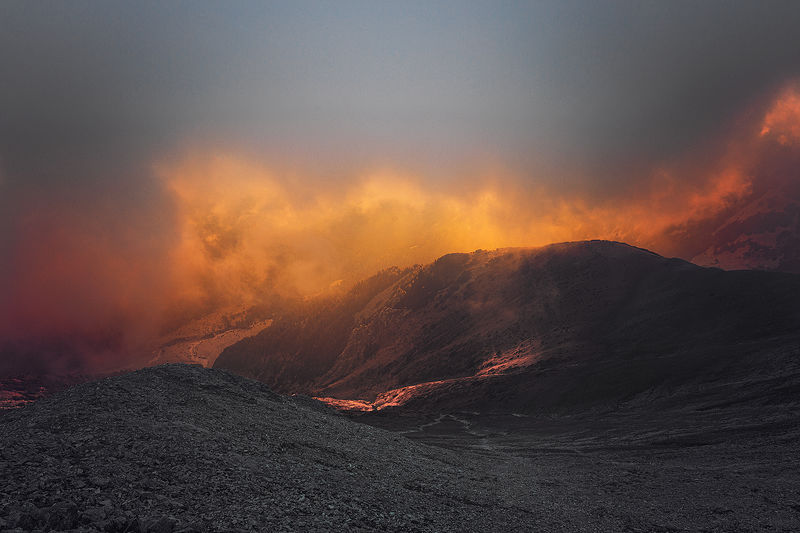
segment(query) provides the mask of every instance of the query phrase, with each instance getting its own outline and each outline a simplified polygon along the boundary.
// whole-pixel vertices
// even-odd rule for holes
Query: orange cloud
[[[767,112],[763,120],[760,133],[762,137],[772,138],[782,145],[786,146],[800,142],[800,90],[797,84],[790,84],[780,93]]]
[[[6,338],[68,335],[99,340],[87,348],[86,364],[97,367],[110,352],[138,354],[163,325],[230,305],[248,307],[281,296],[308,296],[342,289],[382,268],[427,262],[449,252],[517,246],[538,246],[553,242],[594,238],[620,240],[671,255],[683,243],[708,237],[697,233],[698,224],[715,220],[750,197],[773,159],[800,141],[800,94],[794,86],[779,94],[753,132],[733,132],[727,152],[711,164],[666,163],[640,179],[626,180],[636,186],[597,198],[587,193],[535,185],[535,176],[486,175],[466,177],[459,182],[389,170],[369,170],[327,184],[320,176],[287,175],[267,164],[224,151],[184,154],[158,163],[156,169],[170,213],[141,215],[149,224],[139,225],[117,220],[113,207],[62,203],[31,209],[15,235],[7,294],[0,306],[1,330]]]
[[[181,243],[171,256],[187,297],[201,298],[210,295],[231,302],[253,303],[269,291],[305,295],[316,294],[343,280],[345,286],[388,266],[427,262],[444,253],[513,246],[537,246],[559,241],[597,238],[621,240],[644,246],[658,247],[667,229],[687,221],[712,216],[748,194],[750,185],[742,170],[728,167],[698,181],[680,179],[664,169],[654,174],[643,189],[620,200],[599,203],[586,196],[527,186],[523,179],[475,179],[458,187],[438,188],[427,185],[431,181],[391,171],[365,172],[349,181],[311,188],[293,186],[264,165],[226,154],[204,154],[163,164],[158,171],[174,198],[180,224]]]

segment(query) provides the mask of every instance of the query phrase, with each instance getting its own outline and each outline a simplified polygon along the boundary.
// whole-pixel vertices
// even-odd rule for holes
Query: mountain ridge
[[[283,323],[282,329],[269,329],[223,351],[215,365],[261,379],[282,392],[300,392],[314,396],[366,400],[365,408],[419,404],[422,397],[445,408],[517,410],[562,409],[599,402],[610,405],[669,382],[679,385],[757,369],[757,359],[792,361],[794,356],[780,353],[779,346],[797,347],[800,316],[800,275],[762,272],[730,272],[700,267],[679,259],[664,258],[647,250],[611,241],[580,241],[537,248],[509,249],[445,255],[429,265],[415,267],[373,286],[373,291],[362,298],[360,305],[351,304],[337,334],[338,345],[326,344],[325,335],[304,318]],[[294,357],[290,364],[303,365],[302,355],[291,351],[296,340],[311,336],[325,354],[327,365],[288,385],[272,370]],[[779,337],[772,345],[758,340]]]

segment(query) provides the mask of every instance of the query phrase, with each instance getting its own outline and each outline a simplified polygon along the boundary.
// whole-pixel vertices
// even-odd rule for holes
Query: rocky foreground
[[[168,365],[81,385],[23,408],[0,413],[0,530],[151,531],[255,531],[371,530],[416,531],[515,529],[534,522],[528,511],[503,501],[503,487],[497,475],[480,462],[446,450],[422,445],[392,433],[350,421],[311,400],[279,396],[260,383],[196,366]]]
[[[798,451],[798,407],[792,402],[743,410],[719,405],[674,406],[660,426],[653,421],[663,415],[647,413],[633,404],[614,412],[542,417],[451,414],[417,418],[378,413],[362,419],[392,431],[357,423],[308,398],[278,396],[263,384],[216,370],[184,365],[166,365],[81,385],[18,409],[0,413],[0,530],[157,532],[226,531],[791,531],[800,530],[800,485],[795,463]]]

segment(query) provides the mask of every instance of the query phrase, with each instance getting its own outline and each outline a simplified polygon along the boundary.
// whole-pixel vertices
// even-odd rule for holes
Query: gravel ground
[[[727,426],[713,422],[725,413],[715,412],[677,424],[683,413],[673,410],[672,429],[657,428],[641,414],[547,418],[466,414],[431,417],[361,417],[373,426],[351,420],[307,398],[279,396],[260,383],[219,371],[184,365],[165,365],[78,386],[25,407],[0,413],[0,530],[157,532],[230,531],[800,531],[800,485],[795,464],[798,453],[797,412],[787,408],[746,431],[746,417]]]
[[[290,531],[339,530],[440,531],[450,529],[518,529],[531,522],[528,511],[500,500],[499,478],[483,467],[482,460],[466,458],[460,453],[417,443],[393,433],[351,421],[309,399],[282,397],[259,383],[219,371],[184,365],[166,365],[81,385],[22,408],[0,413],[0,530],[151,531]]]
[[[800,474],[796,466],[800,451],[800,412],[793,408],[756,409],[698,410],[695,405],[649,414],[634,410],[557,416],[483,415],[471,412],[433,416],[362,416],[358,419],[390,429],[412,439],[474,455],[483,455],[489,463],[513,465],[502,473],[504,492],[499,499],[539,514],[533,528],[545,531],[700,531],[711,532],[800,531]]]

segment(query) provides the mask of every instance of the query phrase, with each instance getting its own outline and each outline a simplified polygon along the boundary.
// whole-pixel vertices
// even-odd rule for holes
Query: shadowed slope
[[[289,393],[308,392],[307,384],[328,371],[347,344],[349,336],[355,324],[355,316],[370,300],[408,273],[410,269],[403,270],[392,268],[383,271],[359,283],[345,295],[324,297],[300,303],[293,307],[287,307],[282,314],[276,317],[271,326],[260,333],[237,343],[235,350],[223,349],[223,362],[214,367],[235,369],[238,373],[263,381],[279,391]]]
[[[323,332],[300,325],[283,339],[290,345],[312,339],[327,350],[327,362],[321,373],[291,384],[291,389],[321,396],[369,399],[377,408],[401,404],[421,408],[532,411],[610,405],[647,391],[669,391],[761,373],[780,372],[797,360],[800,334],[800,275],[746,271],[728,272],[700,267],[619,243],[593,241],[553,245],[536,249],[515,249],[447,255],[427,266],[414,269],[366,303],[356,312],[345,342],[329,342]],[[225,350],[215,365],[254,376],[285,390],[287,385],[267,369],[285,358],[257,336]]]
[[[770,191],[745,206],[719,226],[710,236],[711,244],[707,249],[692,259],[696,264],[719,267],[726,269],[758,269],[800,273],[800,188],[795,185],[793,190]]]

